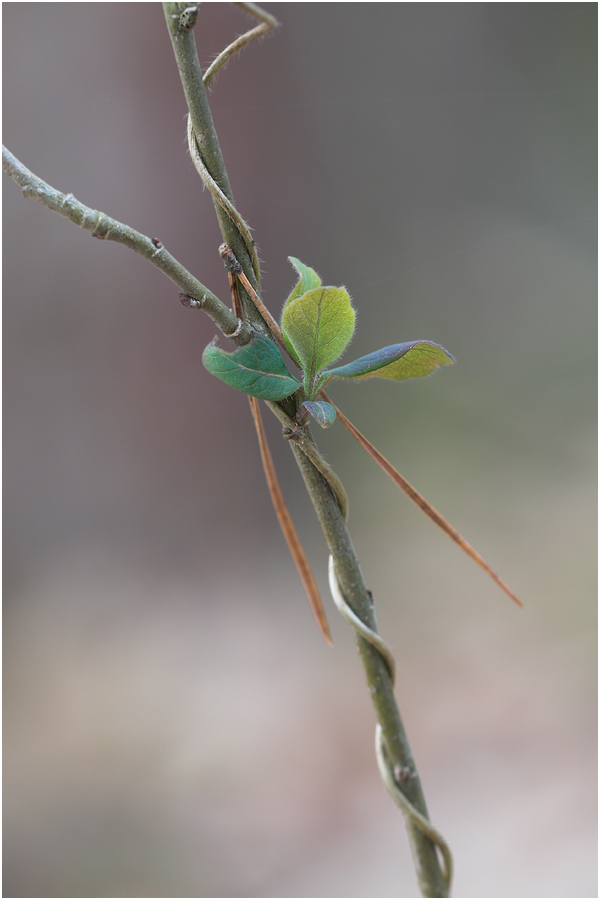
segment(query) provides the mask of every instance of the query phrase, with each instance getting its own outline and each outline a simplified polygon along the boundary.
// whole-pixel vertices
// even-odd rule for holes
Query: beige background
[[[432,814],[456,853],[456,897],[597,897],[595,813],[595,83],[596,4],[268,3],[283,27],[230,63],[210,95],[238,207],[253,227],[264,265],[264,298],[276,313],[294,282],[289,253],[318,269],[326,283],[347,285],[358,311],[358,331],[347,360],[393,342],[426,337],[447,346],[459,364],[421,382],[333,387],[335,402],[504,575],[527,604],[521,612],[397,491],[338,425],[317,437],[350,493],[352,532],[384,635],[398,653],[398,694]],[[5,799],[4,896],[414,896],[416,890],[402,819],[379,782],[372,751],[374,722],[353,641],[327,595],[325,546],[288,449],[269,420],[276,465],[327,603],[336,645],[328,650],[317,633],[267,497],[246,400],[207,375],[199,358],[216,331],[204,315],[184,310],[166,278],[122,247],[100,242],[28,200],[5,179],[4,257],[5,413]],[[159,3],[4,4],[4,140],[14,153],[49,183],[161,240],[218,295],[228,297],[214,214],[186,153],[182,94]],[[202,4],[197,33],[204,65],[249,21],[233,4]]]

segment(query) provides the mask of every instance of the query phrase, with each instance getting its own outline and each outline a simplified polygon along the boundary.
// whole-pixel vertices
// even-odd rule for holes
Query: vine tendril
[[[223,209],[237,228],[243,240],[251,260],[253,270],[258,282],[260,283],[260,266],[257,251],[248,226],[235,207],[227,198],[217,183],[212,177],[204,163],[190,117],[188,114],[187,134],[189,151],[195,167],[202,180],[214,199]]]
[[[418,773],[413,768],[397,769],[388,751],[380,720],[376,729],[376,757],[382,779],[392,797],[403,813],[412,829],[411,840],[416,851],[416,869],[424,896],[449,896],[452,867],[452,858],[447,843],[429,821],[427,815],[417,809],[402,790],[399,782],[408,777],[418,779]],[[348,502],[346,493],[337,476],[324,460],[311,439],[310,434],[286,413],[281,403],[266,402],[284,426],[284,436],[291,440],[301,453],[296,455],[307,462],[311,471],[320,473],[331,490],[343,521],[348,518]],[[380,655],[385,667],[383,677],[388,676],[392,703],[395,666],[392,651],[375,629],[364,622],[347,603],[337,574],[334,556],[329,556],[329,585],[336,606],[358,635]],[[258,281],[259,271],[257,252],[248,226],[207,169],[202,156],[201,147],[188,117],[188,138],[189,150],[196,169],[217,204],[222,208],[238,230],[250,256],[253,269]],[[276,25],[275,20],[251,3],[238,3],[240,7],[261,20],[261,24],[233,42],[218,56],[203,77],[204,85],[208,85],[216,73],[238,50]],[[246,291],[261,315],[260,305],[255,302],[256,291]],[[423,842],[427,838],[427,847]]]
[[[189,151],[196,170],[215,201],[220,205],[237,228],[248,251],[257,281],[260,285],[260,265],[256,248],[250,232],[250,228],[213,178],[205,165],[191,121],[188,114],[187,134]],[[203,78],[204,85],[207,87],[221,68],[225,65],[230,58],[255,39],[263,36],[278,26],[278,22],[274,17],[253,3],[241,2],[235,4],[259,20],[261,24],[238,37],[222,51],[204,73]]]
[[[375,749],[378,766],[381,777],[392,798],[407,818],[431,840],[439,850],[443,861],[443,872],[449,892],[451,883],[453,864],[451,852],[445,840],[429,821],[408,799],[398,786],[396,777],[388,759],[381,726],[378,722],[375,733]],[[333,556],[329,555],[329,584],[331,593],[337,609],[355,631],[365,640],[375,647],[382,657],[386,665],[393,685],[395,680],[395,662],[391,649],[379,634],[362,622],[345,601],[337,578]]]

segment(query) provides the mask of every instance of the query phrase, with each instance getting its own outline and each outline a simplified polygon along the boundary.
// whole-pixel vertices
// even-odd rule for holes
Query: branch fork
[[[188,137],[191,157],[214,202],[223,238],[238,266],[229,272],[233,311],[180,264],[156,238],[150,238],[76,200],[72,193],[63,194],[36,177],[3,147],[3,169],[20,185],[24,195],[32,197],[101,239],[117,241],[149,260],[179,287],[181,303],[187,308],[204,310],[223,333],[241,347],[252,339],[252,330],[268,331],[284,346],[280,329],[260,299],[260,271],[256,249],[249,228],[236,209],[207,100],[206,87],[218,71],[242,46],[272,30],[278,24],[272,16],[252,3],[236,4],[261,23],[228,46],[202,76],[193,35],[199,4],[163,3],[165,15],[189,109]],[[428,897],[449,897],[452,866],[447,844],[430,823],[420,781],[393,692],[395,664],[390,649],[378,634],[372,598],[366,586],[347,528],[348,502],[344,488],[330,466],[322,459],[307,425],[297,423],[298,402],[292,397],[266,404],[282,423],[321,524],[330,553],[329,584],[336,606],[355,632],[377,718],[376,755],[381,776],[392,797],[405,815],[421,892]],[[278,516],[323,632],[330,642],[331,636],[314,581],[283,500],[265,439],[257,399],[249,398],[265,469]]]

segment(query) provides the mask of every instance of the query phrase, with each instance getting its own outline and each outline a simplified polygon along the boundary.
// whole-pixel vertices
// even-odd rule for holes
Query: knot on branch
[[[202,302],[193,298],[187,294],[180,292],[179,297],[181,305],[185,308],[202,309]]]
[[[95,217],[95,224],[90,229],[93,237],[103,240],[108,238],[111,230],[111,221],[103,213],[94,210],[92,216],[92,223]]]

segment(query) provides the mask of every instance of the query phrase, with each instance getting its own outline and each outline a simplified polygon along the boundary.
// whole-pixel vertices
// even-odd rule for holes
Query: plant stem
[[[194,305],[206,312],[221,331],[238,345],[247,344],[251,337],[250,329],[218,298],[175,259],[157,239],[153,240],[103,213],[86,206],[75,198],[71,193],[65,194],[52,187],[25,167],[7,148],[2,146],[3,170],[21,187],[24,196],[31,197],[91,233],[96,238],[118,242],[140,254],[160,270],[186,294],[194,299]]]
[[[197,52],[193,28],[180,26],[180,16],[188,8],[186,3],[164,2],[163,7],[167,24],[189,113],[190,123],[198,145],[198,150],[204,165],[217,186],[230,203],[234,205],[233,195],[216,133]],[[246,244],[237,226],[213,195],[213,200],[223,239],[232,249],[254,289],[258,292],[260,288],[260,281]],[[247,320],[261,331],[265,330],[263,322],[246,293],[242,290],[242,302]]]
[[[292,448],[320,522],[329,550],[334,560],[337,578],[348,606],[373,631],[377,631],[375,612],[347,527],[332,489],[299,446],[292,441]],[[382,732],[391,769],[395,772],[408,772],[410,777],[402,779],[402,792],[417,810],[428,819],[428,813],[421,784],[394,694],[392,676],[382,654],[363,637],[357,635],[357,643],[371,697]],[[426,897],[448,897],[448,886],[441,869],[434,842],[408,819],[407,826],[421,892]]]
[[[312,460],[321,458],[307,427],[302,430],[302,441],[292,439],[290,443],[318,517],[333,560],[338,584],[346,604],[371,632],[377,632],[375,613],[345,521],[345,493],[336,476],[327,477],[328,466],[323,462],[318,468]],[[393,678],[388,654],[383,654],[371,641],[358,634],[357,642],[372,700],[380,727],[388,765],[389,776],[395,787],[425,821],[428,817],[424,795],[394,695]],[[233,204],[233,198],[207,98],[205,86],[197,54],[193,31],[186,18],[188,6],[178,3],[163,3],[165,14],[190,114],[190,125],[202,158],[196,166],[204,179],[204,167],[228,200]],[[407,826],[421,893],[428,898],[449,896],[449,865],[443,873],[435,844],[444,848],[446,861],[450,854],[441,838],[435,841],[407,814]],[[233,251],[255,291],[260,292],[251,259],[237,224],[212,195],[224,240]],[[244,309],[251,322],[267,327],[246,291]],[[281,421],[294,414],[289,408],[291,399],[281,404],[268,404]],[[310,454],[302,445],[311,442]],[[396,778],[395,772],[403,773],[402,779]]]
[[[423,897],[448,897],[450,875],[449,852],[443,840],[429,824],[425,799],[393,691],[393,659],[378,635],[374,609],[347,527],[345,491],[336,476],[322,459],[307,427],[302,428],[301,435],[295,433],[296,400],[292,397],[279,404],[267,404],[290,431],[292,449],[314,506],[334,563],[333,574],[343,602],[363,624],[357,633],[357,643],[381,732],[381,745],[378,732],[378,760],[387,786],[405,814],[419,884]],[[247,343],[251,336],[249,327],[169,254],[162,244],[107,216],[80,203],[70,194],[63,194],[38,178],[3,147],[3,169],[20,185],[25,196],[30,196],[99,238],[119,242],[145,257],[193,299],[189,304],[203,309],[223,333],[239,344]],[[205,168],[217,191],[227,199],[231,211],[211,190],[223,237],[241,264],[253,291],[260,292],[254,253],[248,251],[248,235],[240,232],[247,228],[233,206],[233,198],[208,103],[192,30],[197,16],[197,5],[164,3],[165,14],[190,112],[191,125],[200,156],[199,169]],[[269,329],[245,289],[242,300],[247,319],[262,332]],[[446,864],[443,872],[435,847],[441,848]],[[254,4],[240,4],[246,9]]]
[[[350,609],[375,633],[377,628],[371,596],[367,590],[339,501],[340,489],[334,490],[334,479],[328,480],[323,467],[317,468],[299,441],[291,440],[292,448],[320,522],[334,563],[339,586]],[[402,794],[426,820],[428,815],[423,792],[394,695],[393,675],[383,654],[369,641],[358,634],[357,641],[376,715],[381,727],[387,759],[391,770],[406,773],[402,783]],[[208,103],[192,29],[179,28],[177,16],[182,13],[182,4],[164,3],[165,13],[185,94],[190,108],[190,121],[202,158],[202,165],[233,204],[233,198]],[[449,886],[440,865],[435,842],[408,817],[407,824],[421,891],[425,897],[447,897]],[[230,246],[256,291],[251,262],[238,229],[216,201],[215,206],[225,241]],[[255,322],[257,313],[244,304],[249,318]],[[304,442],[309,441],[315,446],[309,431],[304,429]],[[321,457],[314,446],[314,455]]]

